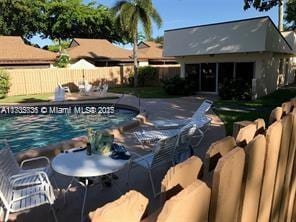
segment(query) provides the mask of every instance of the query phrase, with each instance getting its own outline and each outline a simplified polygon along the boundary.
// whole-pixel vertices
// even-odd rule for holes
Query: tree
[[[284,5],[284,0],[244,0],[244,10],[246,10],[250,8],[250,7],[254,7],[256,9],[260,11],[267,11],[276,6],[279,6],[279,10],[278,15],[279,18],[278,23],[278,29],[281,31],[283,31],[283,14],[284,8],[283,3]]]
[[[54,52],[58,52],[60,51],[60,47],[61,47],[61,51],[65,50],[65,49],[69,48],[71,42],[66,40],[61,41],[60,46],[59,43],[55,40],[54,39],[53,44],[46,46],[44,49]]]
[[[273,7],[278,5],[279,3],[283,1],[284,0],[244,0],[244,10],[251,8],[249,7],[254,7],[256,9],[260,11],[267,11],[271,9]]]
[[[288,24],[289,27],[295,30],[296,28],[296,0],[289,0],[286,5],[286,14],[285,19]]]
[[[118,0],[113,8],[115,12],[116,19],[117,23],[123,30],[128,36],[126,37],[131,40],[132,40],[133,46],[134,71],[134,86],[137,87],[138,85],[138,45],[137,47],[138,41],[138,28],[139,24],[142,24],[144,32],[147,38],[151,38],[152,28],[152,22],[156,23],[159,28],[162,24],[162,20],[159,14],[153,5],[151,0]]]
[[[61,46],[62,40],[70,39],[75,37],[88,38],[105,38],[111,41],[117,41],[121,43],[122,39],[119,32],[116,32],[115,27],[114,29],[115,24],[114,17],[111,10],[105,7],[100,5],[96,6],[95,1],[88,4],[83,4],[82,0],[49,0],[48,4],[46,4],[46,20],[44,29],[42,31],[44,37],[48,37],[51,39],[55,39],[58,41],[60,50],[61,52]]]
[[[153,41],[160,44],[162,46],[163,46],[164,40],[164,36],[158,36],[154,38],[150,38],[149,41]]]
[[[0,35],[15,35],[24,37],[29,38],[37,33],[42,29],[45,18],[44,9],[46,0],[0,0]]]

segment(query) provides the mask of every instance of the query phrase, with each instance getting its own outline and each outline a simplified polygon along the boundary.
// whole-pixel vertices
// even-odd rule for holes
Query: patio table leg
[[[72,186],[72,184],[75,178],[73,176],[72,178],[66,190],[65,189],[64,198],[64,205],[66,205],[66,195],[69,190]]]
[[[85,188],[83,200],[82,206],[81,217],[81,222],[83,222],[83,218],[84,214],[86,201],[88,189],[88,178],[85,179],[85,184],[81,182],[79,182],[82,186],[83,187]]]

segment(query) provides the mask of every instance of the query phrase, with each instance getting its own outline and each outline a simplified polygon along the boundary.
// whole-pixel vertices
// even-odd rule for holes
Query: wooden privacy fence
[[[245,121],[236,123],[235,137],[229,136],[211,144],[202,163],[199,157],[193,156],[169,169],[161,182],[161,198],[163,206],[140,222],[245,222],[296,222],[296,97],[290,101],[283,103],[281,107],[275,108],[271,113],[267,130],[263,119],[258,119],[254,121]],[[140,204],[128,204],[138,200],[137,195],[129,196],[128,201],[122,201],[123,196],[118,200],[99,208],[97,212],[104,212],[104,220],[111,218],[118,218],[117,212],[121,212],[128,208],[129,212],[124,214],[127,219],[122,221],[140,221],[129,219],[144,214],[146,207]],[[102,214],[98,213],[93,217],[99,222]]]
[[[204,205],[200,205],[193,210],[196,212],[200,212],[204,215],[206,213],[208,218],[204,220],[189,220],[199,222],[207,221],[214,222],[289,222],[296,221],[296,97],[290,101],[283,103],[282,107],[278,107],[270,114],[269,127],[265,130],[265,123],[263,119],[258,119],[253,122],[249,121],[245,121],[236,123],[237,127],[242,126],[237,131],[235,137],[226,137],[212,144],[208,150],[204,161],[203,174],[198,179],[206,182],[211,190],[211,194],[206,202],[203,198]],[[178,179],[179,186],[183,184],[184,176],[194,169],[185,169],[182,177],[176,169],[178,165],[173,168],[175,173],[171,173],[169,177],[175,184]],[[168,191],[166,185],[161,190]],[[197,181],[195,176],[191,182]],[[200,197],[205,196],[201,192]],[[168,178],[167,174],[164,181]],[[165,184],[169,184],[167,180]],[[183,189],[187,189],[183,185]],[[187,185],[190,184],[187,180]]]
[[[100,67],[93,69],[58,69],[54,68],[50,69],[14,69],[8,70],[11,78],[11,85],[10,90],[8,95],[24,95],[46,93],[54,92],[54,90],[58,84],[66,84],[70,86],[74,86],[84,79],[85,80],[93,84],[97,84],[102,81],[107,81],[110,86],[118,85],[127,84],[129,75],[133,72],[133,68],[129,66],[123,66],[121,67],[117,66],[115,67]],[[180,66],[155,66],[160,79],[166,79],[179,74],[180,72]]]

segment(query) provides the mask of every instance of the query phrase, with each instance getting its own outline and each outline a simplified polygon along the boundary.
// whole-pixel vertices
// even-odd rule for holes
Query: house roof
[[[0,36],[0,64],[16,64],[14,63],[21,64],[46,64],[53,63],[55,60],[57,56],[55,53],[51,52],[31,46],[25,44],[22,38],[18,36]]]
[[[278,30],[272,21],[269,17],[260,17],[256,18],[219,23],[184,28],[165,31],[164,39],[164,56],[177,56],[200,55],[233,53],[256,52],[265,52],[263,51],[293,54],[292,48],[287,41]]]
[[[67,50],[71,59],[77,59],[86,58],[97,59],[118,60],[120,61],[125,60],[130,60],[131,51],[116,46],[107,40],[103,39],[87,39],[75,38],[70,45],[71,46]]]
[[[160,60],[174,60],[174,58],[172,57],[164,57],[163,54],[163,48],[161,44],[151,41],[144,41],[146,42],[141,41],[138,45],[138,47],[139,59],[143,59]]]

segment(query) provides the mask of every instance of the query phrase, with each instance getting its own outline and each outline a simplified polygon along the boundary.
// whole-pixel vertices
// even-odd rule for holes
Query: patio
[[[129,190],[137,190],[149,198],[150,202],[148,209],[148,214],[156,210],[160,205],[160,198],[154,199],[148,175],[140,167],[132,169],[128,187],[126,182],[127,167],[115,174],[119,176],[119,180],[113,180],[114,184],[110,187],[106,187],[100,188],[100,185],[96,184],[90,186],[86,202],[86,208],[85,212],[89,212],[107,203],[116,199]],[[165,118],[183,118],[190,117],[205,98],[200,96],[193,96],[189,97],[168,99],[141,99],[141,110],[147,114],[149,120],[155,120]],[[80,221],[80,216],[83,196],[82,189],[80,185],[71,188],[67,195],[67,202],[64,206],[63,193],[71,179],[71,178],[55,174],[60,191],[56,191],[57,198],[55,205],[56,213],[59,221]],[[196,155],[202,159],[204,159],[206,151],[211,143],[224,137],[225,131],[223,124],[217,116],[211,110],[209,114],[212,119],[211,125],[203,140],[199,146],[194,149]],[[43,206],[35,208],[24,213],[10,215],[11,221],[54,221],[47,206]],[[148,123],[125,133],[122,135],[116,135],[116,142],[124,144],[130,150],[140,154],[144,154],[148,152],[137,142],[133,134],[134,131],[138,131],[143,129],[147,130],[153,128]],[[138,107],[138,100],[135,96],[126,95],[120,99],[120,103]],[[169,166],[165,166],[152,172],[155,179],[155,185],[159,184]],[[91,100],[92,103],[115,103],[117,99],[113,100]],[[208,98],[213,100],[216,98]]]

